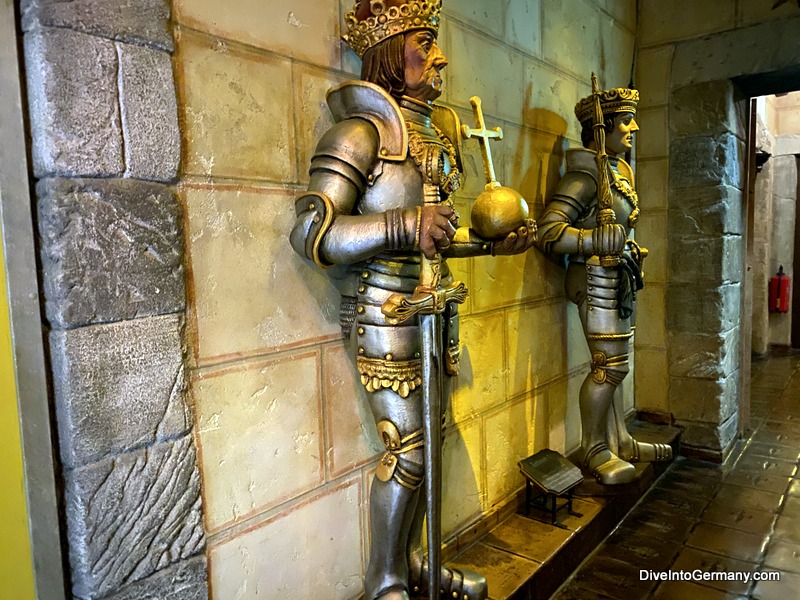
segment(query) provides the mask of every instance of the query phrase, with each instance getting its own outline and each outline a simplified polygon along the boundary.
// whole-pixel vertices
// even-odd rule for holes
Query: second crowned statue
[[[459,122],[453,110],[432,104],[441,95],[446,58],[437,44],[442,0],[360,0],[346,16],[346,41],[362,59],[362,81],[347,83],[328,92],[328,104],[337,123],[321,138],[311,162],[309,189],[296,201],[297,219],[289,239],[296,251],[320,267],[351,265],[343,284],[341,318],[344,335],[352,340],[357,365],[385,451],[377,470],[370,497],[371,549],[365,584],[365,600],[404,600],[421,593],[463,600],[481,600],[487,597],[486,581],[480,575],[439,566],[438,519],[441,431],[451,377],[457,373],[459,357],[458,305],[466,296],[466,287],[453,280],[445,260],[460,257],[522,253],[534,245],[535,225],[529,220],[498,240],[488,240],[459,225],[451,197],[461,184]],[[422,553],[422,525],[427,510],[431,565]]]

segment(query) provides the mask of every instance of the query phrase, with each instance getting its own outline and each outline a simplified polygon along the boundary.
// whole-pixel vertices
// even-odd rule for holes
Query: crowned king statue
[[[636,292],[643,287],[642,264],[647,252],[631,238],[640,210],[631,167],[621,156],[631,149],[633,133],[639,130],[635,118],[639,95],[636,89],[620,88],[600,92],[593,74],[593,94],[576,104],[575,113],[582,126],[582,141],[585,148],[566,151],[566,171],[539,222],[538,247],[549,254],[567,255],[566,294],[577,306],[591,357],[591,371],[583,382],[579,398],[582,427],[581,447],[583,464],[603,485],[625,484],[636,478],[637,472],[631,462],[669,460],[673,454],[670,445],[637,442],[627,431],[623,406],[614,393],[629,371],[628,347],[632,334]]]
[[[460,124],[454,111],[433,103],[442,94],[442,72],[448,61],[437,44],[442,0],[359,0],[347,14],[345,40],[362,59],[361,79],[329,90],[327,101],[336,123],[320,140],[311,161],[309,188],[296,201],[297,219],[289,239],[297,252],[323,269],[336,265],[348,272],[340,284],[342,333],[349,339],[384,450],[370,493],[371,548],[365,583],[365,600],[406,600],[417,595],[474,600],[487,598],[486,580],[478,574],[441,566],[436,526],[440,517],[433,505],[440,503],[442,430],[451,377],[457,372],[459,361],[458,304],[466,299],[466,287],[453,279],[447,264],[448,258],[521,253],[534,245],[535,224],[524,220],[494,239],[483,239],[469,228],[459,227],[451,196],[461,185]],[[428,523],[428,558],[423,554],[422,531],[426,515]]]

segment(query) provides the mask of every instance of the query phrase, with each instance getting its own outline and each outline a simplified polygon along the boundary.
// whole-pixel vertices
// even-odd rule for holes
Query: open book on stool
[[[566,507],[568,514],[579,517],[583,515],[572,511],[573,491],[584,480],[579,468],[574,465],[563,455],[553,450],[544,449],[518,462],[521,472],[526,479],[525,515],[529,516],[532,507],[549,513],[552,524],[562,528],[566,528],[557,522],[557,512]]]

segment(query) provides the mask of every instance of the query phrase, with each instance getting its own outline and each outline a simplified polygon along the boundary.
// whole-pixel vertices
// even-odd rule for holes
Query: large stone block
[[[671,411],[669,401],[669,377],[667,353],[664,349],[636,348],[634,381],[635,389],[635,405],[637,410],[668,415]]]
[[[736,134],[738,129],[738,120],[734,102],[734,87],[730,81],[724,80],[672,89],[670,100],[670,129],[673,139],[690,136],[718,136],[726,132]]]
[[[66,472],[66,511],[72,570],[73,593],[79,598],[93,599],[105,596],[128,584],[147,578],[158,571],[195,555],[204,549],[205,539],[201,521],[200,480],[192,438],[188,435],[174,441],[110,458],[98,463]]]
[[[351,479],[336,487],[330,486],[302,502],[292,505],[269,520],[215,542],[209,548],[209,578],[214,597],[223,600],[239,598],[316,598],[328,600],[348,600],[358,597],[363,590],[362,522],[360,508],[366,501],[359,479]]]
[[[694,83],[731,79],[735,77],[757,73],[766,73],[794,68],[800,48],[800,37],[796,34],[800,26],[800,17],[795,16],[774,20],[770,22],[728,30],[715,35],[689,40],[676,46],[672,74],[672,85],[677,88]],[[725,4],[724,12],[732,11],[734,4],[727,0],[715,0],[704,3],[697,3],[692,0],[679,0],[698,7],[702,10],[710,9],[715,16],[709,19],[704,25],[716,27],[721,23],[716,14],[724,11],[714,5]],[[668,12],[661,10],[664,4],[661,0],[646,0],[649,5],[669,20]],[[767,87],[747,91],[755,95],[770,94],[768,87],[775,84],[766,81]],[[679,20],[681,27],[694,20],[683,15]],[[703,21],[693,21],[703,27]],[[646,16],[642,15],[643,23]]]
[[[515,2],[508,3],[505,15],[505,29],[507,42],[519,48],[530,55],[540,57],[542,52],[541,4],[543,0],[523,0]],[[483,24],[479,23],[478,28]]]
[[[126,586],[117,592],[103,598],[103,600],[208,600],[207,561],[203,554],[177,563],[165,569],[158,571],[149,577]]]
[[[543,0],[543,52],[545,61],[566,70],[581,79],[587,78],[592,69],[597,69],[598,58],[603,50],[601,40],[600,13],[595,3],[578,0]],[[608,87],[622,84],[602,80],[603,73],[600,73],[601,79],[600,84]]]
[[[671,236],[690,237],[731,235],[741,235],[744,231],[742,208],[742,190],[726,185],[676,189],[670,195],[669,231]]]
[[[667,104],[669,99],[669,92],[671,72],[671,63],[674,49],[671,44],[650,49],[640,49],[636,56],[636,85],[640,92],[640,100],[639,107],[643,108]]]
[[[702,286],[718,285],[742,281],[744,265],[743,259],[744,249],[744,241],[741,235],[720,235],[718,236],[671,238],[670,243],[670,281],[674,283],[696,283]]]
[[[724,30],[733,26],[735,21],[735,5],[727,0],[710,0],[700,3],[689,0],[673,0],[667,3],[660,0],[643,0],[639,6],[640,44],[644,47]]]
[[[511,397],[532,391],[541,385],[551,381],[566,372],[567,359],[566,336],[563,325],[566,317],[566,302],[560,301],[536,306],[508,310],[506,314],[506,353],[509,363],[507,386],[507,395]]]
[[[675,284],[668,285],[666,305],[667,309],[667,330],[674,332],[690,332],[711,334],[731,329],[739,323],[741,304],[741,287],[739,283],[722,285],[717,287],[713,284],[700,281],[695,283]]]
[[[482,438],[482,428],[480,419],[454,427],[445,437],[443,443],[442,474],[443,504],[447,509],[442,516],[442,527],[444,536],[454,533],[466,524],[480,516],[486,493],[483,487],[484,459],[485,453]]]
[[[690,332],[672,332],[669,337],[669,372],[674,377],[716,379],[728,377],[740,367],[740,344],[741,332],[739,326],[725,332],[714,334],[706,334]]]
[[[125,152],[126,176],[142,179],[165,181],[173,180],[177,175],[180,158],[180,133],[178,125],[177,105],[171,58],[169,54],[138,46],[119,44],[120,75],[120,100]]]
[[[775,197],[795,199],[797,194],[797,181],[798,177],[797,166],[797,159],[793,154],[786,156],[776,156],[772,158],[773,178],[773,193]]]
[[[789,275],[793,273],[796,212],[796,198],[782,198],[777,195],[777,189],[773,199],[772,228],[770,246],[770,257],[773,271],[777,272],[779,266],[784,265],[785,270]]]
[[[76,30],[97,36],[138,44],[145,44],[172,51],[173,45],[171,30],[169,25],[170,13],[170,0],[21,0],[23,30],[27,31],[39,26],[44,26]]]
[[[118,60],[114,42],[65,29],[39,29],[25,35],[24,39],[28,97],[29,101],[34,173],[38,177],[58,175],[69,176],[117,176],[123,174],[124,168],[117,82]]]
[[[187,431],[192,423],[185,397],[181,318],[175,314],[104,325],[98,325],[64,331],[53,331],[49,337],[62,460],[68,469],[96,461],[108,455],[173,437]]]
[[[670,144],[670,186],[673,190],[670,197],[674,195],[677,188],[725,185],[741,189],[743,174],[741,166],[744,162],[744,156],[741,152],[739,141],[731,134],[727,133],[717,136],[695,136],[673,139]]]
[[[668,191],[669,159],[663,159],[637,160],[637,168],[636,187],[640,200],[647,209],[666,209],[668,205]]]
[[[774,138],[775,140],[774,152],[775,156],[790,155],[800,154],[800,134],[791,134],[789,135],[781,135]]]
[[[173,192],[164,185],[130,180],[44,179],[37,186],[39,223],[47,316],[54,328],[64,328],[181,311],[185,305],[185,293],[180,205]]]
[[[182,131],[186,145],[182,170],[185,174],[275,181],[282,183],[298,182],[293,100],[292,63],[289,59],[265,53],[182,29],[178,38],[176,61],[181,67],[180,84]],[[227,14],[234,11],[219,11],[215,2],[216,12]]]
[[[665,297],[665,284],[650,282],[649,271],[645,274],[647,279],[645,288],[636,295],[636,329],[635,340],[637,348],[641,345],[662,348],[666,346],[665,317],[666,312]]]
[[[669,146],[670,138],[668,123],[668,111],[666,106],[643,109],[638,111],[636,119],[642,132],[634,134],[637,158],[647,159],[668,157],[670,150]]]
[[[677,419],[674,424],[684,429],[681,438],[681,444],[696,449],[706,450],[716,454],[721,459],[736,437],[738,429],[738,413],[734,413],[723,423],[712,423]]]

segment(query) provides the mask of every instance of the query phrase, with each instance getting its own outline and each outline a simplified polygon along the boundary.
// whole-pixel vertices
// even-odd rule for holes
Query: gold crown
[[[637,89],[619,88],[603,91],[599,93],[601,108],[604,116],[621,112],[631,112],[635,114],[639,100],[639,93]],[[588,120],[593,119],[595,113],[594,94],[580,100],[575,107],[575,113],[580,123]]]
[[[398,34],[417,29],[432,29],[438,36],[442,4],[442,0],[410,0],[405,4],[387,7],[387,0],[369,0],[371,16],[363,20],[359,20],[356,16],[361,2],[357,0],[353,8],[345,16],[345,22],[348,33],[342,36],[343,40],[348,43],[358,56],[362,57],[367,50],[385,39]]]

